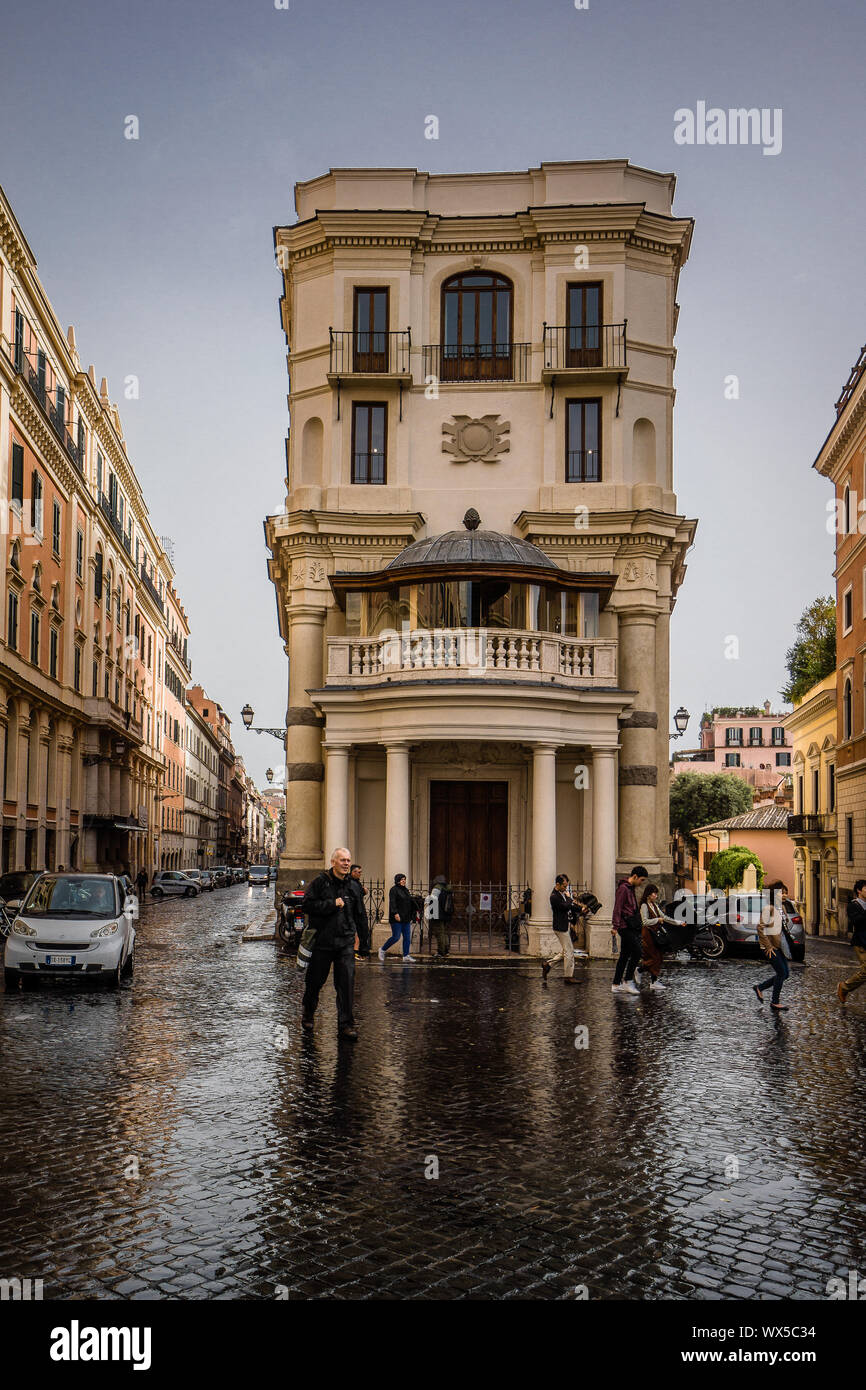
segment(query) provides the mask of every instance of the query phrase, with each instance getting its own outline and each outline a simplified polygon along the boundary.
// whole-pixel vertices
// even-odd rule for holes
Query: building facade
[[[807,931],[816,934],[839,935],[838,890],[838,853],[836,803],[836,731],[837,709],[836,676],[834,672],[809,690],[786,718],[786,726],[793,741],[793,811],[788,821],[788,833],[794,844],[794,881],[792,893],[799,906]]]
[[[280,629],[288,654],[286,841],[280,876],[289,886],[320,868],[335,844],[348,844],[370,878],[406,873],[419,886],[441,872],[456,881],[532,885],[530,947],[537,951],[550,924],[548,897],[557,870],[592,885],[604,905],[592,928],[591,950],[607,953],[615,875],[642,860],[654,877],[672,874],[668,842],[668,662],[670,617],[696,524],[678,514],[671,471],[676,285],[689,248],[693,223],[672,213],[674,179],[620,161],[550,164],[521,174],[431,175],[405,169],[338,170],[296,187],[296,223],[274,229],[291,381],[286,511],[265,521]]]
[[[829,529],[835,530],[836,636],[836,714],[835,787],[838,857],[839,910],[844,922],[844,910],[857,878],[866,878],[866,347],[861,352],[835,405],[836,417],[812,466],[833,484],[834,495],[828,503]]]
[[[221,706],[208,695],[200,685],[195,685],[187,691],[187,702],[209,726],[218,747],[217,773],[216,830],[216,862],[220,864],[231,862],[232,856],[231,819],[231,785],[234,774],[235,756],[231,738],[231,723]]]
[[[708,874],[713,858],[733,846],[743,846],[757,856],[763,867],[765,884],[781,881],[789,893],[793,893],[794,875],[794,849],[788,834],[789,806],[783,794],[777,799],[755,807],[750,811],[696,829],[694,833],[698,844],[695,869],[695,892],[704,893],[708,890]]]
[[[219,742],[210,724],[192,702],[186,704],[186,777],[185,792],[184,867],[208,868],[217,863],[218,816],[220,751]]]
[[[172,568],[151,526],[142,491],[127,453],[118,408],[111,402],[105,378],[97,387],[94,367],[83,368],[71,327],[64,335],[39,278],[33,254],[4,194],[0,191],[0,512],[3,522],[5,590],[0,619],[0,775],[2,779],[2,868],[136,869],[158,864],[158,809],[163,777],[157,668],[167,626],[154,576],[170,577]]]
[[[786,714],[771,711],[770,702],[766,701],[761,709],[757,706],[740,709],[716,707],[702,715],[700,730],[700,747],[693,750],[681,750],[672,760],[672,772],[732,773],[757,789],[774,787],[780,779],[790,773],[792,764],[792,746],[786,725]]]

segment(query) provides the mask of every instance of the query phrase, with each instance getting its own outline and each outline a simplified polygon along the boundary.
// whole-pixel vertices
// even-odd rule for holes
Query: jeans
[[[306,973],[306,983],[303,998],[303,1012],[305,1017],[311,1019],[317,1007],[320,992],[333,965],[333,981],[336,994],[338,1024],[340,1028],[354,1025],[353,1007],[355,967],[354,954],[354,942],[329,948],[319,949],[314,946]]]
[[[411,922],[400,923],[398,920],[391,924],[391,937],[383,945],[382,949],[386,951],[393,945],[398,943],[402,937],[404,957],[410,954],[411,938]]]
[[[614,984],[619,985],[622,981],[624,975],[626,981],[632,981],[635,969],[640,962],[642,954],[641,932],[637,929],[623,926],[619,929],[620,945],[620,952],[615,971]]]
[[[788,979],[790,973],[787,961],[780,948],[776,948],[770,960],[774,971],[774,975],[757,986],[762,992],[772,986],[772,1004],[778,1004],[783,983]]]

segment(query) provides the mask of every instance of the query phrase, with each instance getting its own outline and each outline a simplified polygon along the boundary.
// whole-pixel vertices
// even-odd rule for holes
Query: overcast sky
[[[697,219],[692,254],[680,280],[675,461],[680,510],[701,520],[673,621],[671,707],[684,703],[694,716],[684,743],[696,741],[700,711],[710,704],[778,702],[784,655],[802,608],[818,594],[832,592],[832,542],[824,527],[829,486],[810,466],[834,418],[833,404],[864,339],[862,122],[864,14],[862,0],[654,0],[592,0],[580,11],[572,0],[368,0],[290,0],[286,11],[269,0],[143,0],[140,4],[44,2],[4,7],[0,132],[0,174],[62,324],[74,323],[84,363],[107,376],[156,531],[174,537],[178,587],[192,627],[193,674],[232,717],[236,746],[259,783],[281,752],[271,739],[243,733],[238,711],[250,699],[260,723],[280,724],[286,707],[286,668],[267,571],[262,518],[283,507],[287,379],[271,228],[294,219],[293,184],[337,166],[409,165],[435,172],[529,168],[545,161],[620,157],[679,177],[675,212]],[[782,150],[765,155],[761,146],[676,144],[675,111],[711,107],[782,108]],[[139,376],[140,400],[123,400],[123,379]],[[140,140],[123,138],[127,115],[140,119]],[[424,139],[428,114],[439,117],[439,140]],[[725,378],[739,380],[739,399],[725,399]],[[739,638],[739,659],[725,658],[726,638]]]

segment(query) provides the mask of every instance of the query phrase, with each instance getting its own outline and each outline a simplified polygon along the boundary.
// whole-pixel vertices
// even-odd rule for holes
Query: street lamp
[[[275,737],[285,746],[286,731],[285,727],[279,728],[262,726],[262,727],[253,726],[254,710],[248,702],[241,711],[241,717],[245,727],[249,731],[255,732],[258,734],[267,733]]]
[[[266,770],[266,776],[268,783],[272,783],[274,778],[274,771],[271,767]]]
[[[684,733],[688,725],[690,718],[690,713],[681,705],[677,710],[673,716],[676,732],[670,733],[669,738],[674,739],[681,737]]]

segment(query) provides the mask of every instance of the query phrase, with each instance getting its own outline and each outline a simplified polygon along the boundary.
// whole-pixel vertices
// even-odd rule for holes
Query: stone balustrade
[[[617,642],[609,639],[582,639],[521,630],[480,629],[441,629],[383,633],[373,637],[329,637],[326,684],[333,687],[383,683],[393,679],[428,681],[432,679],[457,677],[552,683],[567,686],[616,686]]]

